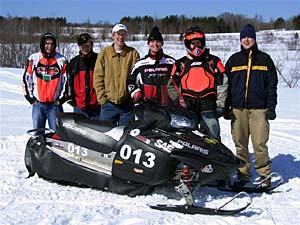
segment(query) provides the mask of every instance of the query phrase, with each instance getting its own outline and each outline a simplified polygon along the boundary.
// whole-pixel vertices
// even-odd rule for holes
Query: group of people
[[[68,61],[65,57],[56,51],[56,37],[50,33],[45,33],[42,37],[40,43],[41,51],[30,56],[27,65],[23,78],[24,96],[32,106],[33,129],[45,128],[47,119],[50,129],[56,130],[56,115],[63,111],[62,104],[67,101],[73,106],[74,112],[81,113],[89,119],[107,121],[119,125],[126,125],[135,118],[133,108],[135,102],[147,102],[162,107],[166,107],[171,104],[175,104],[191,113],[209,137],[220,140],[220,127],[218,118],[223,117],[231,120],[232,137],[236,147],[237,155],[246,162],[245,166],[238,169],[238,178],[241,185],[251,180],[250,165],[250,158],[248,146],[250,135],[253,145],[256,171],[264,181],[263,185],[270,186],[271,180],[266,178],[271,174],[271,162],[268,152],[267,143],[269,136],[269,120],[274,120],[276,116],[275,110],[277,102],[277,86],[278,80],[275,66],[269,55],[259,50],[256,41],[256,32],[254,27],[248,23],[241,29],[240,36],[241,50],[230,57],[224,66],[220,58],[211,54],[206,46],[205,32],[198,26],[192,26],[187,29],[184,35],[184,45],[187,51],[186,55],[177,60],[163,52],[164,39],[158,27],[153,27],[148,37],[149,53],[141,59],[137,50],[125,44],[128,33],[127,27],[122,24],[116,24],[112,30],[112,44],[102,49],[98,55],[93,50],[93,39],[89,33],[83,33],[78,36],[79,55]]]

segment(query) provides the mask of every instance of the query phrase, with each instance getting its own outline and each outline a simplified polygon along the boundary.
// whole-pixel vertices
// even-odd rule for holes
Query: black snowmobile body
[[[173,128],[163,129],[160,125],[164,123],[169,123],[169,119],[146,126],[138,120],[125,127],[112,125],[104,122],[85,119],[81,114],[66,113],[58,116],[58,127],[57,131],[31,137],[27,143],[25,155],[25,163],[31,177],[36,173],[41,177],[63,183],[70,183],[102,189],[121,194],[132,196],[150,193],[154,186],[172,181],[176,174],[178,166],[183,164],[197,171],[197,182],[202,185],[231,173],[242,165],[242,161],[233,155],[229,149],[217,140],[198,135],[190,130]]]

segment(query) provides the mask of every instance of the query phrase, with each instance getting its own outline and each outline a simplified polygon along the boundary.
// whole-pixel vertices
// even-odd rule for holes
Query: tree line
[[[158,25],[164,34],[183,34],[188,27],[192,25],[198,25],[202,27],[206,33],[226,33],[239,32],[241,27],[246,24],[249,23],[253,24],[258,30],[279,29],[296,30],[300,30],[300,14],[292,17],[285,21],[281,16],[275,20],[271,20],[268,22],[263,22],[262,16],[256,16],[253,18],[248,18],[243,15],[238,15],[230,13],[223,13],[216,17],[211,16],[207,17],[190,17],[174,15],[167,16],[161,19],[156,19],[150,16],[138,17],[123,17],[119,22],[126,24],[131,31],[136,34],[139,33],[148,34],[154,25]]]
[[[112,24],[100,21],[92,25],[89,20],[83,23],[69,23],[65,17],[50,18],[32,17],[28,18],[20,17],[6,17],[0,16],[0,66],[17,67],[22,67],[25,62],[27,57],[34,52],[39,51],[39,41],[42,34],[46,32],[50,32],[54,34],[61,43],[74,43],[78,34],[84,32],[95,33],[96,41],[107,40],[110,38]],[[207,17],[187,17],[183,15],[172,15],[161,18],[154,18],[150,16],[138,16],[134,17],[126,16],[122,18],[119,22],[125,24],[132,35],[128,39],[135,40],[135,34],[142,34],[146,37],[154,25],[158,26],[163,34],[181,34],[180,37],[182,40],[182,35],[189,26],[195,24],[203,27],[205,33],[224,33],[239,32],[240,28],[247,23],[253,24],[257,30],[277,29],[300,30],[300,15],[293,16],[286,20],[280,17],[275,20],[271,20],[265,23],[259,15],[252,18],[248,18],[243,15],[238,15],[230,13],[223,13],[216,17],[211,16]]]

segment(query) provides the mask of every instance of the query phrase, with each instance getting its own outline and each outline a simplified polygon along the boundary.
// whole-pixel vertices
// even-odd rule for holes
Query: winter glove
[[[225,120],[232,120],[234,118],[233,114],[232,109],[225,109],[223,113],[223,116]]]
[[[184,108],[187,108],[186,102],[185,102],[183,97],[181,95],[178,100],[180,106]]]
[[[222,117],[224,112],[224,108],[222,107],[217,107],[216,110],[216,117],[218,118]]]
[[[265,117],[266,115],[266,120],[274,120],[276,117],[276,112],[272,110],[267,110],[266,114]]]
[[[62,100],[58,99],[54,101],[54,104],[58,106],[62,105],[61,101]]]
[[[136,103],[142,99],[142,94],[141,90],[137,90],[132,96],[133,102]]]

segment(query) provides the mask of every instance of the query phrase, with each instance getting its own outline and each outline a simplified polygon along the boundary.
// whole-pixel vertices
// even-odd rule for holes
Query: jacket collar
[[[79,52],[80,57],[84,59],[87,59],[91,57],[93,53],[93,50],[91,50],[88,55],[81,54],[83,53],[80,51]]]
[[[53,52],[49,54],[41,52],[42,56],[48,59],[49,59],[55,56],[56,52],[55,49]]]
[[[113,57],[115,57],[119,55],[120,56],[125,57],[127,53],[131,52],[130,51],[130,49],[125,43],[124,46],[123,51],[122,52],[118,54],[115,50],[114,47],[114,42],[111,46],[113,53]]]
[[[242,44],[241,47],[241,51],[245,53],[249,54],[250,50],[252,51],[252,55],[256,55],[258,52],[258,46],[256,42],[251,48],[247,49],[243,48]]]
[[[148,56],[152,59],[158,61],[164,56],[164,54],[163,50],[161,50],[155,54],[151,53],[150,49],[148,52]]]

